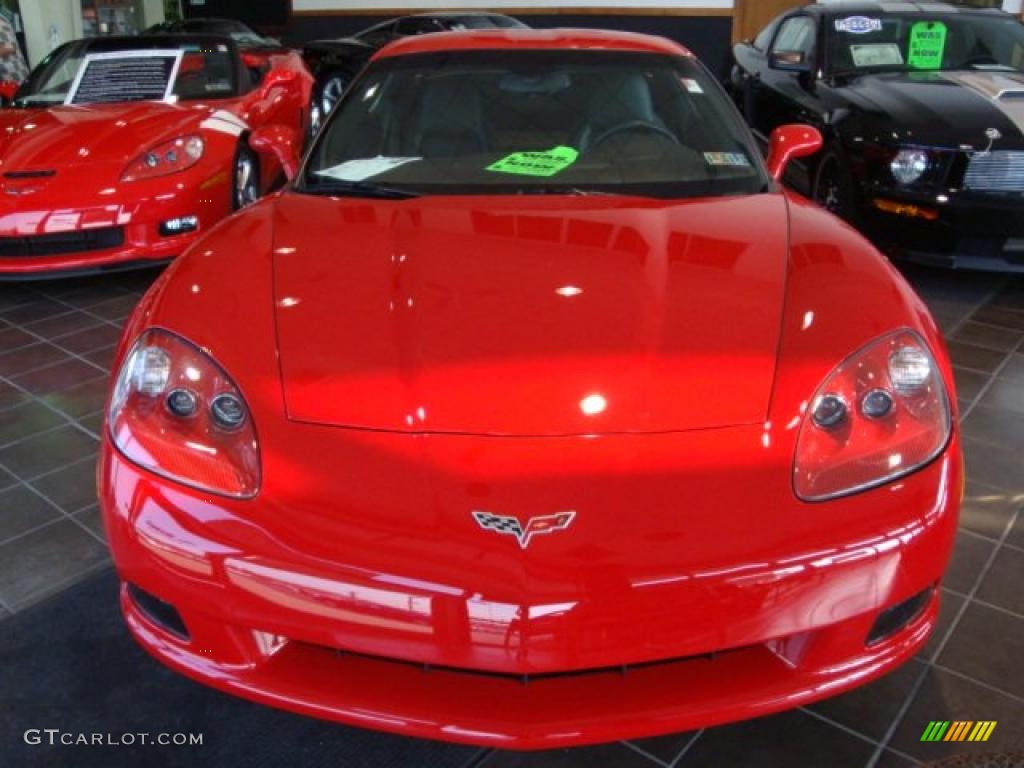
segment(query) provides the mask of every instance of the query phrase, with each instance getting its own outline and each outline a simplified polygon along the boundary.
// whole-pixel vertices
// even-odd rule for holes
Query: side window
[[[775,20],[763,29],[753,40],[752,45],[757,51],[765,52],[770,44],[778,26],[778,20]]]
[[[815,49],[816,23],[807,16],[798,16],[787,19],[783,22],[772,48],[773,52],[799,52],[804,54],[806,59],[811,59]]]
[[[381,47],[391,41],[395,36],[395,24],[391,23],[370,30],[358,36],[362,40],[369,45],[376,47]]]
[[[405,17],[399,21],[397,30],[399,35],[404,36],[408,36],[424,34],[434,32],[443,31],[443,28],[436,19],[428,17],[414,17]]]

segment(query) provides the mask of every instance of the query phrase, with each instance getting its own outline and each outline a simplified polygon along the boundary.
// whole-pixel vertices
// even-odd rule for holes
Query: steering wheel
[[[640,130],[659,135],[677,145],[680,143],[678,138],[666,128],[643,120],[633,120],[613,126],[600,134],[590,142],[587,151],[591,151],[614,136],[622,133]]]

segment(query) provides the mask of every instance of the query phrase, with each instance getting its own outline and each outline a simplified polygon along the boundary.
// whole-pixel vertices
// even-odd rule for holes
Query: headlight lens
[[[141,336],[125,359],[118,374],[108,416],[110,433],[115,446],[129,460],[153,472],[192,487],[228,496],[247,498],[256,494],[260,483],[260,461],[255,430],[246,404],[234,382],[210,357],[183,339],[163,330],[149,330]]]
[[[909,185],[919,180],[929,167],[929,157],[926,151],[918,149],[905,149],[899,151],[891,162],[890,169],[895,180],[902,185]]]
[[[122,176],[122,182],[137,181],[161,176],[182,171],[194,166],[203,156],[205,149],[205,141],[198,134],[180,137],[156,146],[135,159],[125,170]]]
[[[948,396],[937,365],[923,340],[915,332],[904,330],[883,336],[845,360],[825,379],[810,402],[801,424],[794,468],[794,485],[797,495],[805,501],[819,501],[858,492],[890,481],[914,471],[935,458],[944,449],[951,431],[951,417]]]

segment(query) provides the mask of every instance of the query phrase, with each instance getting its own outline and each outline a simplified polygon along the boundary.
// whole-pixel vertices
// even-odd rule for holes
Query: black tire
[[[232,173],[232,202],[233,210],[238,210],[252,204],[262,196],[259,156],[243,140],[239,145],[236,152],[234,165]]]
[[[843,154],[838,150],[833,148],[827,150],[821,157],[815,168],[811,192],[811,196],[815,203],[848,222],[854,224],[857,217],[856,210],[856,190]]]
[[[325,120],[351,82],[351,76],[346,72],[339,70],[334,70],[323,75],[318,79],[315,97],[317,105],[321,112],[321,120]]]

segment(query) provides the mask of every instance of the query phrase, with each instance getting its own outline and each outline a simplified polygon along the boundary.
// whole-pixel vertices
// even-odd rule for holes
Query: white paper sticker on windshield
[[[835,29],[840,32],[844,32],[852,34],[869,34],[873,32],[881,31],[883,28],[881,19],[862,16],[854,16],[835,20]]]
[[[177,49],[155,50],[133,50],[88,54],[81,64],[65,99],[65,104],[109,103],[142,100],[169,101],[184,51]]]
[[[902,53],[898,45],[893,43],[880,44],[851,45],[850,49],[853,62],[856,67],[900,66],[904,64]]]
[[[705,152],[704,157],[707,164],[713,166],[742,167],[750,167],[750,161],[746,156],[740,153],[716,152]]]
[[[423,159],[419,157],[392,157],[376,156],[378,157],[356,159],[316,172],[316,174],[344,181],[361,181],[381,174],[405,164]]]
[[[690,78],[680,78],[681,82],[689,93],[696,94],[701,94],[705,92],[699,82]]]

